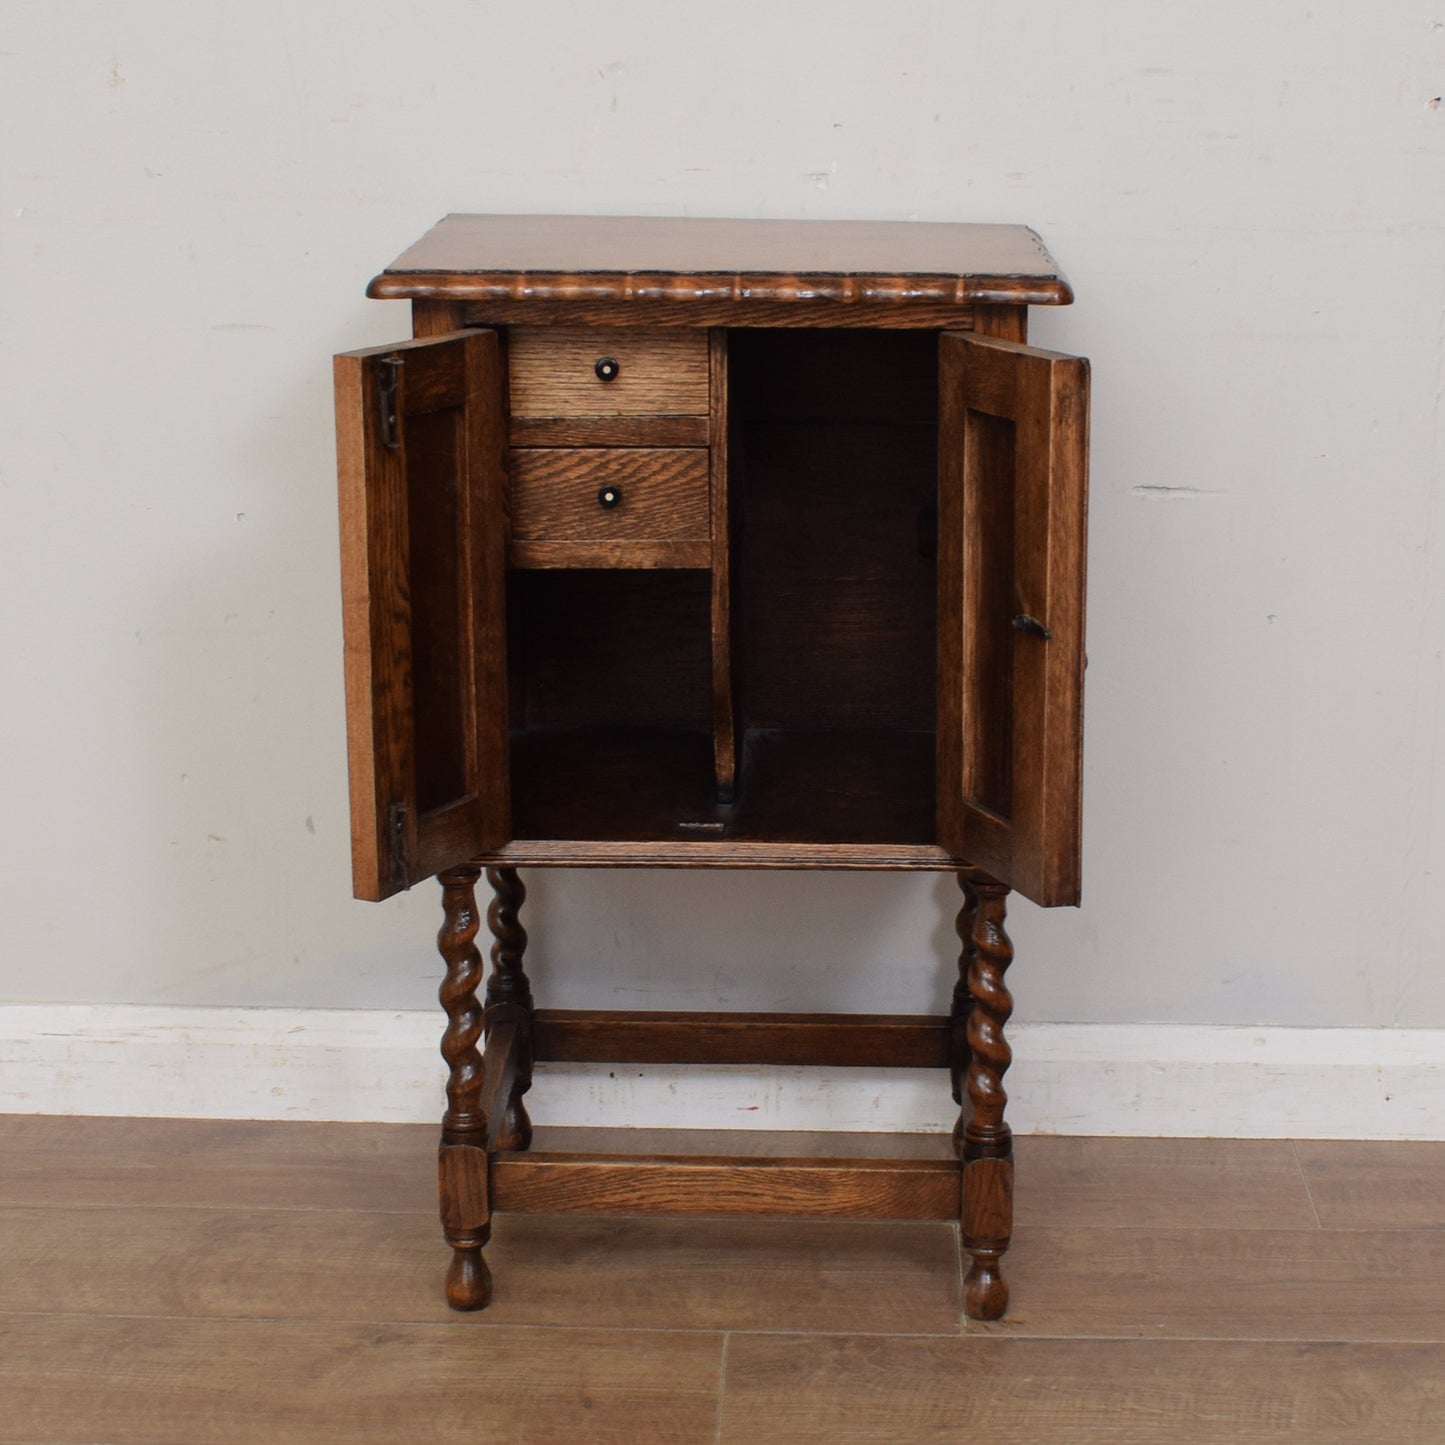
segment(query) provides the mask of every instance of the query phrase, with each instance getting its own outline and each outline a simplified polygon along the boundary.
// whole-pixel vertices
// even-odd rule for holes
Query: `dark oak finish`
[[[710,440],[710,423],[708,416],[641,416],[519,417],[510,417],[509,439],[512,447],[707,447]]]
[[[528,1148],[533,1130],[522,1099],[531,1087],[534,1052],[532,1036],[533,998],[523,962],[528,937],[519,917],[527,893],[515,868],[489,868],[485,875],[494,895],[487,912],[487,924],[492,935],[491,966],[485,993],[485,1032],[487,1057],[493,1053],[494,1032],[506,1027],[509,1045],[498,1050],[512,1069],[510,1077],[499,1067],[495,1095],[487,1093],[486,1119],[496,1149],[518,1150]]]
[[[707,569],[712,554],[710,542],[705,539],[625,539],[552,540],[517,540],[508,545],[507,554],[510,566],[522,569],[589,569],[600,568],[678,570]]]
[[[986,874],[975,870],[963,875],[966,891],[964,910],[972,922],[967,987],[972,1003],[967,1030],[966,1093],[972,1112],[962,1132],[963,1181],[962,1222],[963,1245],[973,1258],[965,1283],[965,1310],[972,1319],[999,1319],[1008,1305],[1008,1290],[999,1263],[1009,1244],[1012,1226],[1013,1155],[1011,1130],[1004,1118],[1007,1097],[1001,1081],[1013,1058],[1003,1030],[1014,1005],[1003,978],[1014,951],[1003,926],[1008,889]]]
[[[452,1305],[475,1310],[491,1298],[484,1248],[494,1210],[959,1219],[970,1264],[961,1304],[973,1320],[997,1320],[1009,1299],[999,1266],[1012,1234],[1013,1153],[1002,1081],[1008,1067],[1005,902],[1011,888],[1046,907],[1078,901],[1088,363],[1027,347],[1027,305],[1067,303],[1070,289],[1032,231],[1012,226],[450,216],[371,284],[370,295],[412,299],[415,341],[337,359],[356,892],[377,899],[434,871],[443,883],[448,1102],[438,1166]],[[521,866],[822,868],[955,871],[961,888],[959,976],[947,1017],[535,1011],[524,964]],[[946,1068],[960,1109],[953,1157],[838,1158],[535,1149],[525,1101],[536,1062]],[[475,886],[487,867],[492,957],[483,1006]]]
[[[467,332],[346,354],[335,358],[343,597],[354,882],[356,896],[376,900],[505,840],[508,826],[502,539],[495,523],[503,492],[500,350],[494,332]],[[396,446],[384,441],[380,379],[385,371],[395,375]]]
[[[966,328],[979,308],[949,301],[919,302],[911,299],[904,306],[896,299],[818,299],[791,302],[723,299],[711,296],[673,299],[648,295],[644,298],[563,301],[491,299],[478,302],[413,299],[413,308],[436,308],[459,319],[442,330],[460,325],[495,326],[557,324],[570,326],[780,329],[867,329],[874,332],[915,331]],[[1001,305],[986,309],[1002,312],[1023,310],[1022,305]],[[444,293],[446,284],[433,277]]]
[[[448,1019],[440,1050],[448,1066],[447,1099],[439,1148],[439,1190],[444,1234],[454,1253],[446,1281],[446,1297],[454,1309],[465,1310],[483,1308],[491,1297],[491,1278],[481,1252],[491,1233],[488,1185],[488,1138],[486,1117],[482,1110],[483,1067],[477,1046],[485,1023],[475,994],[482,978],[482,959],[474,941],[480,928],[474,888],[481,871],[474,865],[445,871],[439,878],[443,889],[444,921],[438,935],[438,947],[448,968],[439,995]]]
[[[1036,234],[1023,226],[859,221],[816,222],[575,216],[487,216],[458,214],[447,217],[374,280],[367,294],[377,297],[420,297],[456,300],[572,301],[672,299],[694,302],[710,299],[796,303],[886,301],[898,307],[931,303],[1068,304],[1073,294]]]
[[[718,802],[730,805],[735,799],[737,749],[732,656],[731,536],[728,450],[730,423],[727,333],[719,328],[709,332],[709,488],[712,544],[710,610],[714,752],[714,767]]]
[[[709,364],[707,339],[695,331],[681,328],[658,330],[587,328],[574,329],[519,326],[510,330],[508,360],[511,413],[520,417],[611,417],[668,415],[706,415],[709,407]]]
[[[534,1016],[534,1046],[537,1059],[572,1062],[821,1065],[853,1067],[945,1068],[950,1064],[950,1028],[947,1020],[930,1016],[775,1014],[541,1010]]]
[[[617,541],[707,539],[710,531],[708,452],[704,449],[608,448],[538,448],[514,450],[511,456],[513,541]],[[599,500],[603,491],[617,498],[608,505]]]
[[[939,515],[940,573],[939,694],[939,841],[957,855],[966,856],[1041,905],[1077,904],[1080,892],[1084,572],[1087,469],[1087,362],[1007,342],[949,333],[941,337]]]
[[[500,1211],[693,1215],[789,1215],[884,1219],[952,1219],[959,1210],[959,1171],[952,1161],[909,1158],[899,1160],[681,1156],[609,1156],[537,1153],[495,1156],[492,1165],[492,1184]]]
[[[535,866],[679,868],[824,869],[844,871],[908,871],[955,872],[964,860],[954,859],[940,848],[924,846],[833,843],[773,843],[746,841],[693,841],[683,838],[676,842],[594,841],[536,839],[512,842],[482,857],[488,865]]]
[[[961,947],[958,962],[958,976],[952,994],[949,1021],[949,1060],[953,1101],[963,1106],[967,1098],[965,1076],[971,1056],[967,1033],[975,1004],[968,981],[978,954],[973,936],[978,914],[978,896],[971,883],[967,872],[960,871],[957,876],[963,899],[954,923]],[[963,1153],[965,1128],[968,1122],[968,1111],[962,1108],[953,1132],[953,1149],[961,1157]]]

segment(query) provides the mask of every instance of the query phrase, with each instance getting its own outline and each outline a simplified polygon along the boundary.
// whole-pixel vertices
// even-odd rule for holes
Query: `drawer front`
[[[624,448],[564,449],[530,448],[511,451],[512,540],[518,541],[707,539],[710,533],[708,453],[706,449]]]
[[[707,332],[702,330],[657,330],[618,328],[567,329],[515,327],[508,332],[510,411],[516,417],[707,415],[709,401]]]

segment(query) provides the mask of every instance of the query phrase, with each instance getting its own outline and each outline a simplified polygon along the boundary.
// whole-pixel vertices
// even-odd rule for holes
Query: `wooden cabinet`
[[[460,1308],[484,1304],[491,1288],[481,1256],[493,1207],[962,1217],[971,1314],[995,1318],[1008,1298],[997,1267],[1010,1233],[1012,1162],[1000,1080],[1007,1067],[1004,902],[1010,888],[1047,907],[1078,902],[1088,363],[1025,345],[1027,306],[1071,300],[1067,285],[1032,231],[1003,226],[450,216],[371,283],[370,295],[412,299],[415,338],[336,358],[354,881],[357,896],[377,900],[434,874],[443,881],[449,1099],[441,1150],[442,1219],[454,1254],[447,1295]],[[554,865],[953,870],[962,884],[960,985],[948,1017],[588,1013],[534,1008],[523,965],[520,867]],[[684,1160],[538,1153],[523,1102],[536,1060],[932,1065],[952,1072],[962,1167],[922,1161]],[[492,885],[492,963],[483,998],[474,886],[484,868]]]

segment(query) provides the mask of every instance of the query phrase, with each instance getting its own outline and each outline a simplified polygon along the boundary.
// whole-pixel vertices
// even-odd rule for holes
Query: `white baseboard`
[[[444,1068],[437,1051],[442,1021],[440,1012],[182,1008],[98,1005],[0,1005],[0,1112],[435,1123],[442,1107]],[[1009,1030],[1016,1060],[1007,1077],[1010,1120],[1018,1133],[1172,1136],[1445,1139],[1445,1030],[1292,1029],[1162,1025],[1020,1025]],[[948,1129],[955,1115],[946,1078],[937,1072],[840,1069],[543,1065],[529,1101],[536,1120],[556,1124],[908,1131]]]

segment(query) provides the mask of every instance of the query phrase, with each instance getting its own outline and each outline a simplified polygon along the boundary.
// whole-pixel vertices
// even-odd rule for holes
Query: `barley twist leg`
[[[1013,1056],[1003,1033],[1014,1004],[1003,977],[1013,957],[1013,948],[1004,927],[1008,889],[988,875],[971,869],[964,877],[965,893],[971,888],[978,897],[971,938],[973,954],[968,967],[967,989],[973,1000],[967,1027],[968,1059],[964,1083],[971,1112],[963,1131],[962,1234],[973,1261],[965,1281],[965,1311],[972,1319],[999,1319],[1008,1305],[1008,1289],[999,1264],[1010,1243],[1012,1224],[1013,1157],[1011,1131],[1004,1118],[1007,1097],[1002,1082]]]
[[[477,1045],[483,1032],[483,1015],[475,994],[482,978],[482,959],[475,942],[480,926],[474,889],[481,872],[478,867],[467,865],[439,874],[443,895],[444,920],[438,935],[438,947],[448,968],[438,994],[448,1020],[440,1048],[449,1070],[438,1164],[440,1208],[444,1235],[454,1251],[445,1286],[448,1303],[457,1310],[479,1310],[491,1300],[491,1276],[481,1253],[490,1236],[487,1158],[487,1122],[481,1111],[482,1063]]]
[[[515,1082],[500,1119],[492,1121],[494,1147],[499,1150],[525,1150],[531,1143],[532,1125],[522,1099],[532,1084],[533,1067],[531,1035],[533,999],[522,961],[529,938],[518,917],[527,892],[515,868],[489,868],[485,873],[494,895],[487,912],[487,923],[492,935],[491,972],[486,984],[484,1025],[487,1036],[498,1021],[506,1016],[516,1018],[518,1025],[516,1037],[519,1061]]]

